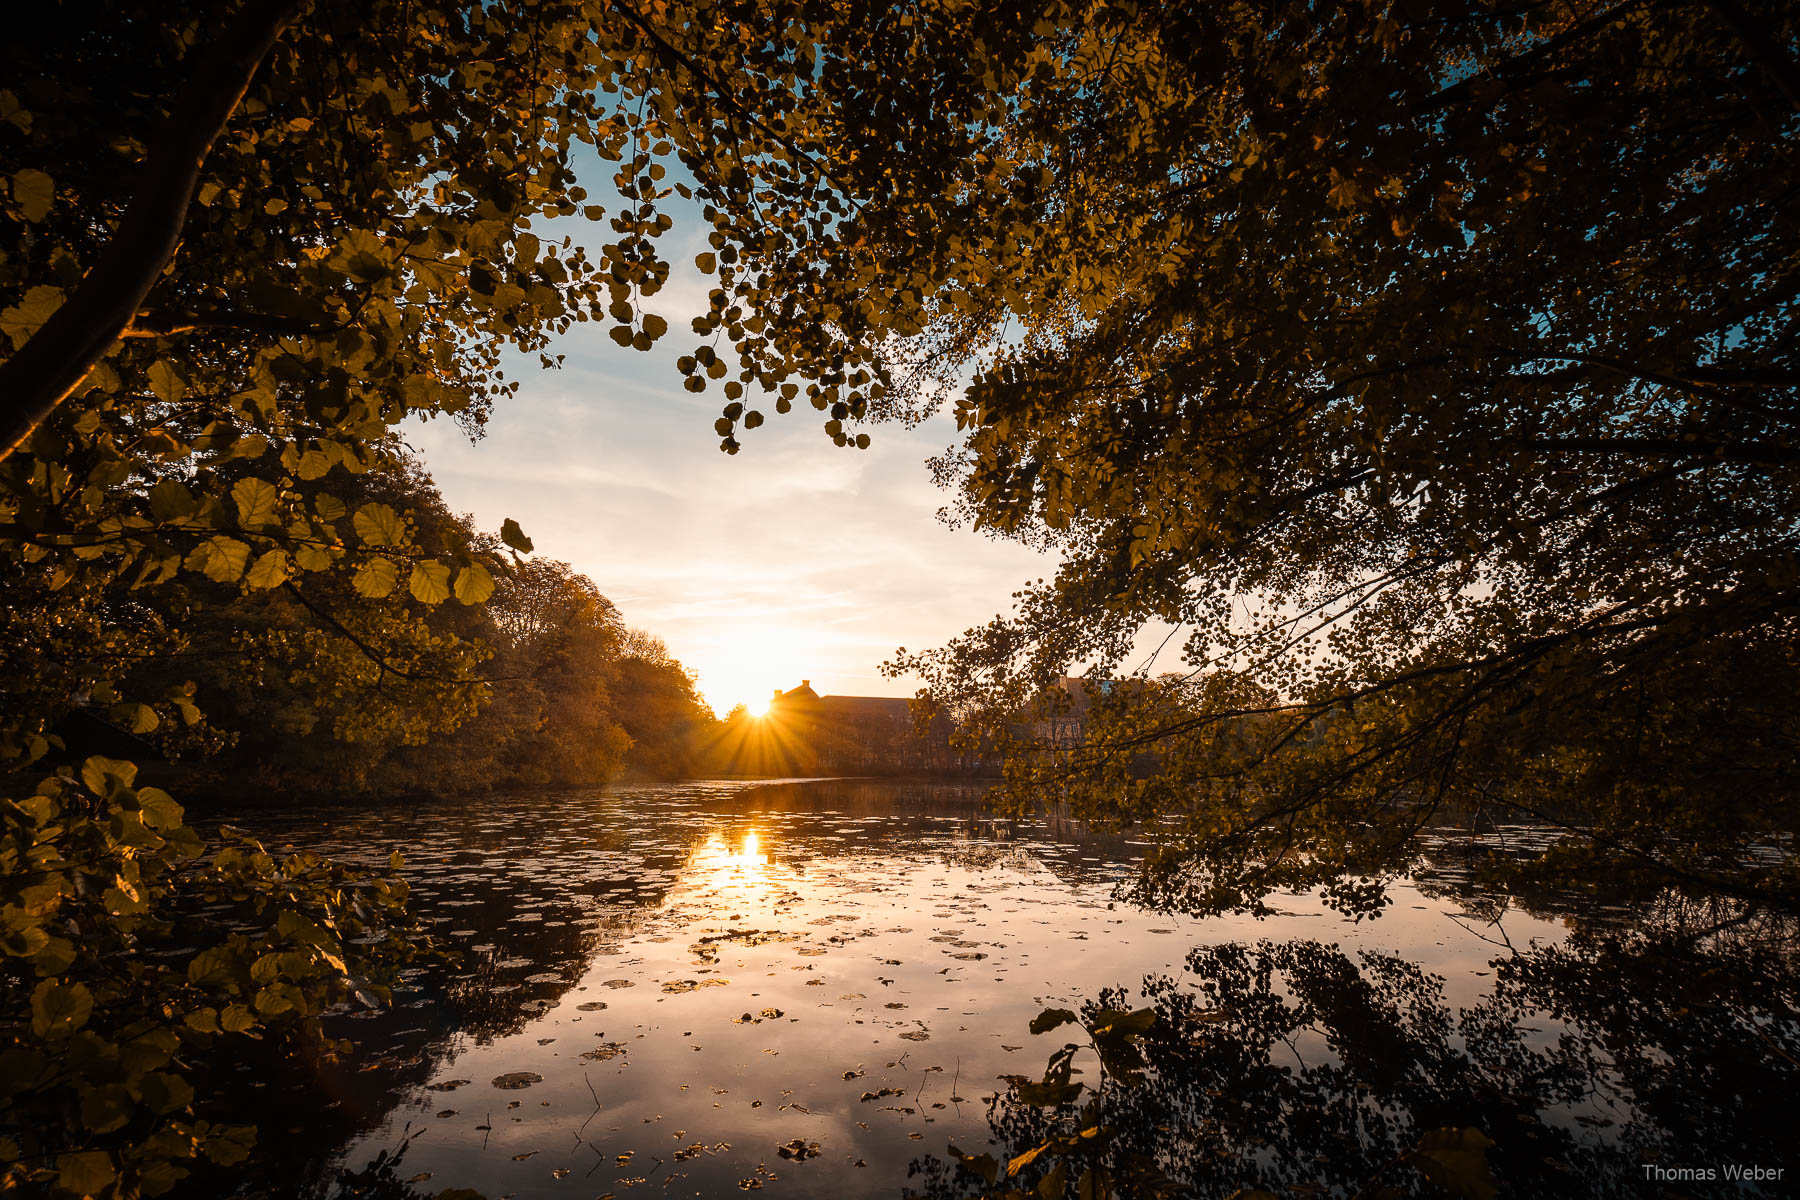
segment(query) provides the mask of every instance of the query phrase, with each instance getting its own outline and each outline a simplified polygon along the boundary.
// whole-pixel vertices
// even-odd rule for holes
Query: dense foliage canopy
[[[173,799],[121,758],[218,756],[215,778],[292,787],[464,787],[606,778],[640,741],[648,770],[680,770],[686,726],[705,718],[689,677],[654,640],[632,634],[590,582],[555,564],[520,561],[532,543],[510,520],[492,537],[453,516],[407,462],[395,428],[411,416],[449,416],[474,431],[508,390],[502,354],[538,351],[576,319],[613,313],[643,347],[663,325],[635,306],[667,273],[646,247],[668,224],[641,209],[660,190],[622,176],[628,197],[596,257],[531,233],[533,218],[599,216],[572,171],[580,145],[625,164],[644,151],[645,31],[575,5],[314,5],[257,2],[188,9],[131,3],[46,6],[0,49],[0,354],[0,569],[8,600],[0,631],[0,751],[13,766],[1,822],[0,1154],[7,1187],[26,1182],[75,1194],[162,1194],[205,1164],[232,1164],[251,1152],[255,1131],[216,1113],[199,1079],[211,1065],[306,1037],[327,1005],[379,1001],[382,971],[425,943],[407,935],[403,883],[196,834]]]
[[[529,726],[534,699],[506,693],[473,608],[498,598],[530,542],[512,522],[485,539],[408,491],[396,427],[418,415],[479,426],[514,387],[501,366],[586,319],[642,351],[669,333],[655,299],[672,272],[657,239],[696,209],[711,244],[693,265],[716,281],[678,365],[691,392],[720,388],[723,449],[805,396],[839,446],[868,444],[859,419],[919,420],[953,392],[960,439],[938,464],[965,520],[1060,553],[1057,576],[1024,591],[1017,615],[896,665],[925,672],[933,698],[995,740],[1074,662],[1117,673],[1146,624],[1177,627],[1188,678],[1107,693],[1076,750],[1013,756],[1020,796],[1054,783],[1082,815],[1163,829],[1152,897],[1197,908],[1253,903],[1269,889],[1399,870],[1411,831],[1449,808],[1528,815],[1571,831],[1540,871],[1612,869],[1793,903],[1792,860],[1744,849],[1791,826],[1796,779],[1795,512],[1797,33],[1793,6],[1738,0],[1624,0],[1585,12],[1554,4],[813,3],[221,3],[200,11],[127,1],[42,7],[0,49],[0,569],[9,602],[0,652],[0,748],[18,768],[0,850],[7,984],[4,1155],[14,1173],[79,1194],[166,1192],[199,1155],[229,1162],[247,1135],[220,1132],[165,1075],[190,1044],[299,1023],[381,965],[354,945],[397,893],[237,845],[207,853],[166,796],[105,755],[59,763],[57,724],[82,707],[142,735],[204,729],[198,694],[245,702],[178,659],[204,631],[295,655],[285,687],[363,698],[333,717],[337,739],[416,746],[477,712]],[[521,671],[576,670],[610,634],[596,595],[562,579],[582,616],[556,644],[511,643]],[[181,926],[182,903],[216,893],[246,907],[247,933]],[[598,246],[549,238],[545,219],[601,221]],[[123,984],[112,951],[161,967]],[[1380,889],[1339,887],[1346,906],[1376,906]],[[131,957],[167,936],[173,958]]]
[[[1640,872],[1795,902],[1797,882],[1784,855],[1746,865],[1745,843],[1792,830],[1800,744],[1796,639],[1800,249],[1791,200],[1800,177],[1799,29],[1792,6],[1623,2],[1583,11],[1555,5],[1112,5],[1049,13],[1021,53],[976,30],[977,53],[930,97],[939,129],[962,113],[966,152],[910,155],[928,164],[839,226],[838,235],[929,296],[932,363],[974,372],[954,411],[964,436],[939,463],[962,519],[1060,553],[1057,575],[1020,593],[1017,614],[894,666],[926,673],[934,695],[1000,730],[1073,663],[1124,674],[1161,640],[1179,647],[1183,682],[1121,692],[1094,711],[1083,749],[1013,757],[1020,800],[1056,785],[1085,816],[1159,823],[1171,836],[1154,895],[1196,909],[1250,903],[1269,889],[1403,867],[1411,830],[1448,811],[1560,823],[1572,833],[1542,870]],[[942,232],[921,238],[905,219],[930,213]],[[909,415],[904,391],[881,401],[885,413]],[[947,6],[942,37],[964,30]]]

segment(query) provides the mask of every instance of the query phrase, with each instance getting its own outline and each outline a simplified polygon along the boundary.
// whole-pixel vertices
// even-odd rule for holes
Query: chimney
[[[773,689],[772,699],[777,699],[781,698],[783,694],[782,689],[777,687]]]
[[[810,685],[810,680],[803,679],[802,684],[802,688],[808,688]]]

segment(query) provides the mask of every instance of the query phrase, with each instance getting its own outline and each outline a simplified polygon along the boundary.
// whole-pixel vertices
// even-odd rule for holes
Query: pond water
[[[1212,986],[1186,965],[1196,948],[1263,942],[1335,945],[1354,963],[1387,956],[1415,965],[1450,1013],[1480,1005],[1493,990],[1496,956],[1563,948],[1574,910],[1512,904],[1472,889],[1449,842],[1378,920],[1350,923],[1310,896],[1273,897],[1276,916],[1194,919],[1138,910],[1112,894],[1132,872],[1136,845],[1039,824],[1000,826],[980,816],[978,787],[917,782],[840,780],[706,783],[335,810],[241,822],[273,849],[306,848],[351,861],[377,861],[400,849],[420,917],[461,961],[420,969],[393,1009],[333,1017],[331,1030],[357,1046],[345,1060],[316,1064],[303,1105],[271,1091],[250,1106],[288,1177],[323,1195],[336,1176],[406,1147],[390,1175],[427,1195],[445,1186],[473,1187],[490,1197],[715,1196],[762,1189],[793,1197],[901,1194],[913,1163],[948,1149],[1014,1151],[988,1105],[1021,1075],[1036,1079],[1066,1034],[1031,1035],[1031,1018],[1157,974],[1196,997]],[[1641,1119],[1638,1107],[1592,1089],[1562,1097],[1545,1121],[1591,1142]],[[1530,1052],[1554,1052],[1574,1016],[1537,1013],[1519,1043]],[[1325,1016],[1287,1041],[1298,1063],[1344,1046],[1309,1046]],[[1794,1033],[1754,1013],[1745,1019],[1773,1031],[1776,1071]],[[1566,1161],[1573,1195],[1582,1172],[1629,1170],[1618,1158],[1600,1166]],[[1584,898],[1583,921],[1624,919]],[[1782,1167],[1794,1151],[1770,1144],[1762,1161]],[[1280,1147],[1257,1152],[1279,1167]]]

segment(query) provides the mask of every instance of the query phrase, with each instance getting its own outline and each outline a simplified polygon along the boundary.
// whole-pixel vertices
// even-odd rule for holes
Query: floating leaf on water
[[[803,1161],[810,1157],[817,1157],[820,1153],[819,1142],[807,1142],[799,1137],[787,1143],[779,1145],[777,1149],[781,1157],[795,1161]]]
[[[440,1110],[435,1114],[437,1118],[442,1119],[451,1117],[457,1115],[457,1110],[451,1109]]]
[[[622,988],[627,988],[635,986],[635,981],[624,979],[607,980],[603,982],[602,986],[615,989]]]
[[[901,1039],[918,1042],[929,1040],[930,1034],[926,1031],[919,1030],[915,1031],[909,1031],[898,1035]]]
[[[556,1168],[551,1173],[554,1178],[560,1180],[571,1174],[571,1168]]]
[[[494,1077],[491,1083],[493,1087],[504,1090],[516,1090],[528,1087],[543,1080],[543,1076],[535,1072],[527,1071],[507,1073]]]
[[[582,1059],[596,1061],[608,1061],[614,1058],[625,1054],[627,1050],[623,1043],[609,1042],[579,1055]]]
[[[589,1012],[605,1010],[608,1006],[606,1002],[600,1001],[588,1001],[577,1006],[577,1011],[585,1012]]]
[[[512,1161],[524,1161],[535,1155],[538,1151],[528,1151],[512,1156]]]
[[[467,1079],[454,1079],[428,1085],[426,1090],[435,1091],[450,1091],[469,1084],[471,1081]]]

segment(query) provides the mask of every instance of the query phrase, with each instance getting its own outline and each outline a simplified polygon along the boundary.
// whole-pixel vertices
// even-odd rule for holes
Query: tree
[[[1075,769],[1015,752],[1013,799],[1026,804],[1052,778],[1090,819],[1153,822],[1169,835],[1165,896],[1199,908],[1253,902],[1268,890],[1402,870],[1411,831],[1449,809],[1500,809],[1569,828],[1548,869],[1643,872],[1795,902],[1791,868],[1745,868],[1745,842],[1791,827],[1795,783],[1796,387],[1795,121],[1800,120],[1795,14],[1774,4],[1625,1],[1586,13],[1555,6],[1072,4],[764,7],[644,28],[642,65],[671,98],[651,124],[693,179],[712,247],[696,264],[718,281],[694,330],[715,340],[678,361],[692,392],[723,382],[722,449],[805,395],[839,446],[865,444],[857,419],[917,420],[971,378],[953,406],[962,440],[935,464],[964,521],[1060,553],[1056,578],[1023,591],[1016,616],[892,665],[925,674],[931,705],[973,715],[971,738],[1003,738],[1017,713],[1075,663],[1115,671],[1147,623],[1176,625],[1200,709],[1165,704],[1091,731]],[[1246,709],[1203,676],[1217,669],[1273,694]],[[1341,892],[1351,906],[1378,903],[1379,887]],[[1224,726],[1232,757],[1209,750]]]
[[[299,636],[319,693],[346,681],[380,702],[395,679],[479,692],[473,651],[432,624],[490,598],[506,552],[474,538],[436,543],[408,511],[366,493],[403,474],[395,427],[412,415],[450,416],[475,431],[510,385],[498,366],[505,348],[543,355],[549,337],[580,319],[611,314],[619,340],[646,349],[667,323],[639,307],[668,274],[655,252],[658,126],[667,110],[652,66],[655,29],[634,15],[574,4],[410,6],[251,1],[200,12],[141,3],[52,6],[19,23],[0,54],[0,336],[0,575],[7,589],[0,738],[14,800],[0,806],[0,996],[0,1147],[5,1181],[120,1196],[168,1192],[202,1156],[227,1165],[249,1152],[255,1131],[221,1119],[187,1081],[190,1065],[259,1037],[295,1038],[325,1006],[358,994],[402,948],[404,885],[235,843],[206,847],[165,792],[136,786],[132,763],[61,760],[57,721],[91,703],[139,734],[200,721],[192,678],[169,685],[147,661],[172,669],[206,624],[193,611],[255,613],[238,638]],[[601,216],[572,171],[578,148],[617,162],[624,202],[596,259],[530,232],[533,218]],[[388,736],[405,720],[379,704],[336,734]],[[221,895],[239,907],[224,925],[182,916]],[[510,520],[499,539],[515,553],[532,545]]]
[[[636,628],[626,630],[619,657],[611,666],[609,689],[615,698],[615,717],[633,742],[625,760],[627,768],[655,778],[677,778],[693,774],[702,764],[702,750],[717,721],[697,691],[695,675],[674,658],[660,638]]]
[[[1252,904],[1269,890],[1403,870],[1413,829],[1453,809],[1550,822],[1568,833],[1543,870],[1657,875],[1795,904],[1791,859],[1746,866],[1746,843],[1794,827],[1797,654],[1800,240],[1788,211],[1797,176],[1796,14],[1780,5],[1631,3],[1578,12],[1554,6],[1047,5],[1023,48],[944,10],[916,34],[976,48],[931,79],[929,136],[955,125],[966,140],[947,162],[858,145],[895,173],[893,189],[859,198],[813,275],[837,305],[849,263],[876,262],[921,302],[927,331],[884,353],[973,381],[954,405],[962,440],[937,464],[965,521],[1060,553],[1055,579],[1025,589],[1014,616],[892,665],[925,673],[933,700],[977,708],[994,731],[1074,663],[1116,674],[1147,624],[1173,624],[1199,707],[1097,720],[1074,763],[1015,747],[1012,797],[1022,803],[1053,781],[1093,820],[1149,820],[1168,835],[1159,896],[1197,909]],[[871,411],[907,418],[932,396],[895,372]],[[1274,698],[1242,705],[1206,678],[1219,669],[1253,680]],[[1379,904],[1379,887],[1339,893],[1353,908]],[[1161,767],[1148,779],[1129,765],[1149,750]],[[906,240],[933,213],[939,233]]]
[[[1147,619],[1183,625],[1191,668],[1226,667],[1276,694],[1266,711],[1167,703],[1096,735],[1068,793],[1093,818],[1158,818],[1173,896],[1201,907],[1252,901],[1269,888],[1399,867],[1409,831],[1452,802],[1532,813],[1575,830],[1555,868],[1606,864],[1764,896],[1792,894],[1793,877],[1744,863],[1744,842],[1790,823],[1794,788],[1794,427],[1796,14],[1772,3],[1627,1],[1602,8],[1248,5],[723,3],[242,4],[202,15],[124,0],[100,10],[59,5],[19,24],[0,51],[0,336],[0,580],[27,603],[6,636],[0,750],[20,764],[44,759],[56,717],[88,696],[136,728],[190,717],[188,692],[120,693],[139,656],[179,642],[167,598],[280,589],[385,673],[400,670],[345,615],[371,601],[420,630],[443,604],[485,602],[503,556],[423,543],[392,503],[344,501],[349,476],[394,469],[394,426],[418,414],[479,425],[511,388],[504,349],[539,355],[576,320],[605,320],[616,342],[647,351],[669,328],[648,306],[671,273],[656,243],[689,198],[712,230],[695,267],[716,280],[680,368],[690,391],[723,390],[722,448],[805,396],[838,446],[867,445],[858,419],[917,419],[973,374],[955,409],[965,438],[938,466],[977,525],[1061,551],[1056,580],[1026,590],[1018,616],[916,659],[936,694],[999,730],[1070,662],[1117,664]],[[77,1191],[162,1189],[157,1134],[51,1105],[24,1170]],[[6,858],[4,908],[17,930],[124,920],[73,842],[55,862]],[[147,809],[121,772],[65,765],[35,796],[84,795],[62,830],[78,840]],[[6,995],[72,986],[103,968],[19,933]],[[8,1045],[64,1053],[63,1026],[8,1007]],[[533,221],[578,216],[610,225],[594,254],[533,232]],[[617,209],[593,204],[574,167],[588,153],[612,166]],[[20,851],[63,813],[29,798],[15,806]],[[33,629],[82,651],[40,680]],[[179,889],[165,872],[142,901],[160,914]],[[1236,758],[1201,754],[1223,722]],[[70,1095],[118,1082],[74,1073]],[[1161,777],[1119,770],[1148,752]],[[331,994],[320,974],[296,1011]]]

